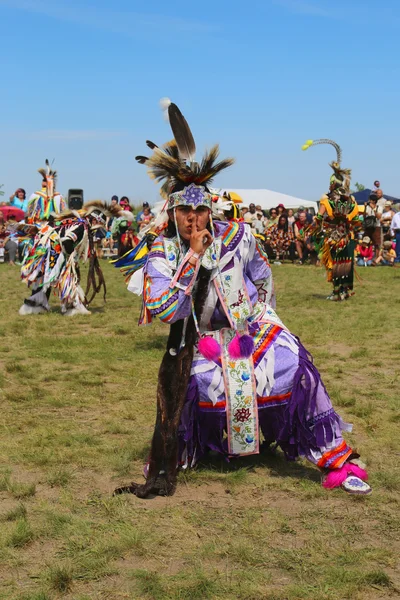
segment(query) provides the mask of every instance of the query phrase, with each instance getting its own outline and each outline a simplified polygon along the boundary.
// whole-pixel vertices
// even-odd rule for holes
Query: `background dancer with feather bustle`
[[[42,177],[42,189],[31,195],[28,201],[27,209],[26,222],[30,224],[41,224],[48,221],[52,215],[62,213],[66,208],[66,204],[62,195],[56,191],[57,172],[53,170],[47,158],[45,162],[46,167],[38,170]]]
[[[322,144],[330,144],[335,148],[337,156],[336,161],[329,164],[333,170],[330,180],[329,193],[321,199],[318,213],[314,223],[306,232],[317,237],[324,236],[321,252],[321,262],[326,268],[328,281],[333,283],[333,291],[326,299],[336,301],[344,300],[353,295],[355,237],[354,232],[363,227],[358,212],[358,206],[355,199],[351,194],[350,187],[351,170],[341,168],[341,149],[337,143],[328,139],[308,140],[301,149],[306,150],[312,146]]]
[[[169,495],[175,492],[178,466],[191,467],[210,449],[226,457],[251,455],[260,452],[260,429],[267,445],[274,442],[281,447],[288,459],[304,456],[321,469],[326,488],[342,486],[350,494],[368,494],[371,490],[366,482],[367,474],[362,465],[357,464],[358,454],[343,440],[342,431],[350,429],[333,409],[329,397],[309,354],[296,337],[291,334],[276,314],[271,272],[267,257],[246,223],[220,222],[214,215],[220,211],[209,188],[213,176],[233,163],[231,159],[218,162],[218,146],[213,147],[198,165],[195,161],[195,144],[187,123],[176,105],[169,103],[168,114],[175,141],[161,148],[152,143],[153,153],[151,157],[138,156],[139,162],[147,165],[151,177],[163,183],[162,190],[166,198],[164,209],[152,227],[157,236],[148,253],[146,238],[132,255],[131,265],[125,263],[125,272],[130,269],[129,289],[142,296],[143,306],[140,323],[149,323],[156,316],[170,325],[170,333],[159,373],[157,393],[157,416],[150,454],[146,482],[142,485],[134,483],[118,488],[115,493],[133,493],[142,498],[152,494]]]
[[[27,250],[21,268],[21,278],[32,290],[32,295],[25,300],[19,311],[21,315],[44,313],[50,311],[49,298],[51,288],[58,294],[61,304],[61,312],[69,316],[77,314],[91,314],[87,308],[97,293],[103,289],[105,300],[106,290],[104,278],[94,246],[94,232],[101,227],[105,227],[107,217],[119,217],[134,218],[130,212],[122,211],[119,206],[108,207],[101,201],[88,202],[80,211],[67,211],[59,215],[53,215],[55,225],[46,224],[38,230],[31,247]],[[80,285],[79,261],[85,262],[89,259],[89,270],[86,291],[84,292]]]

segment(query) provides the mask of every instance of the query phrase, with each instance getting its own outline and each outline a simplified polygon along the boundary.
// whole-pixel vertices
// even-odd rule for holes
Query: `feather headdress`
[[[192,133],[186,120],[177,106],[168,99],[163,99],[163,106],[168,116],[174,139],[160,147],[147,139],[146,145],[154,152],[150,157],[142,156],[137,156],[136,160],[141,164],[147,164],[149,176],[157,182],[162,183],[161,194],[164,198],[169,198],[168,209],[181,204],[192,204],[196,206],[205,204],[211,207],[211,195],[206,188],[219,172],[233,164],[234,160],[230,158],[218,161],[219,151],[219,145],[212,146],[211,151],[207,151],[200,163],[195,162],[196,147]],[[202,202],[199,193],[195,188],[201,186],[205,192]],[[171,194],[179,194],[179,199],[176,195],[172,199]],[[186,189],[190,189],[188,193],[184,193]]]
[[[51,168],[52,166],[47,158],[45,162],[46,167],[37,170],[45,181],[46,179],[47,187],[46,185],[47,191],[47,197],[48,201],[50,201],[46,216],[47,218],[52,211],[51,206],[51,202],[54,197],[55,193],[56,182],[57,176],[57,172]]]
[[[46,167],[38,169],[38,171],[42,176],[42,178],[47,180],[51,177],[54,181],[57,177],[57,172],[54,170],[52,170],[51,166],[48,159],[46,159],[45,162]]]
[[[319,139],[317,140],[307,140],[305,144],[302,146],[302,150],[306,150],[314,145],[327,144],[332,145],[336,151],[336,161],[332,161],[330,165],[334,172],[330,180],[331,191],[336,190],[341,195],[349,195],[350,193],[351,170],[341,168],[342,151],[339,145],[331,139]]]

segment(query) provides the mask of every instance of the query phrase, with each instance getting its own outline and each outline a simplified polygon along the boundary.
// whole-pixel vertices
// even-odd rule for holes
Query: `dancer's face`
[[[195,221],[198,232],[206,229],[209,219],[209,209],[203,206],[199,207],[195,210],[189,206],[180,206],[176,208],[176,220],[179,234],[183,239],[188,240],[190,239],[192,231],[192,226]],[[173,219],[172,213],[169,217]]]

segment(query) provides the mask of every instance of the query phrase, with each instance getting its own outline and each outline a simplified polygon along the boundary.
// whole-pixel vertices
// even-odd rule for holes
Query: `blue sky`
[[[179,105],[194,133],[199,153],[206,147],[219,141],[222,154],[236,157],[236,165],[218,178],[215,185],[236,188],[266,188],[310,199],[318,199],[328,186],[333,149],[325,145],[301,153],[301,146],[307,138],[332,137],[343,147],[343,166],[353,168],[353,180],[369,186],[378,178],[387,194],[400,195],[399,107],[400,103],[400,71],[397,35],[400,24],[400,3],[396,0],[324,0],[180,1],[141,3],[134,0],[0,0],[1,43],[0,144],[0,179],[8,196],[19,185],[31,193],[41,182],[36,170],[44,164],[44,158],[55,159],[60,191],[82,186],[87,199],[127,195],[135,202],[157,200],[157,187],[147,177],[145,167],[135,163],[134,155],[146,153],[145,139],[161,143],[171,138],[169,126],[163,119],[157,101],[166,95]]]

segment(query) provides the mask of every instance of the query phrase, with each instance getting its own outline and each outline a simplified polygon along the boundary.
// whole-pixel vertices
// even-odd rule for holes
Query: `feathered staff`
[[[336,161],[331,162],[330,165],[334,172],[334,176],[331,176],[335,178],[336,189],[341,188],[344,193],[350,193],[350,186],[351,170],[341,168],[342,152],[341,148],[335,141],[328,139],[322,138],[324,139],[312,140],[307,140],[305,144],[302,146],[302,150],[305,151],[309,148],[316,145],[324,144],[328,144],[334,147],[336,151]]]

